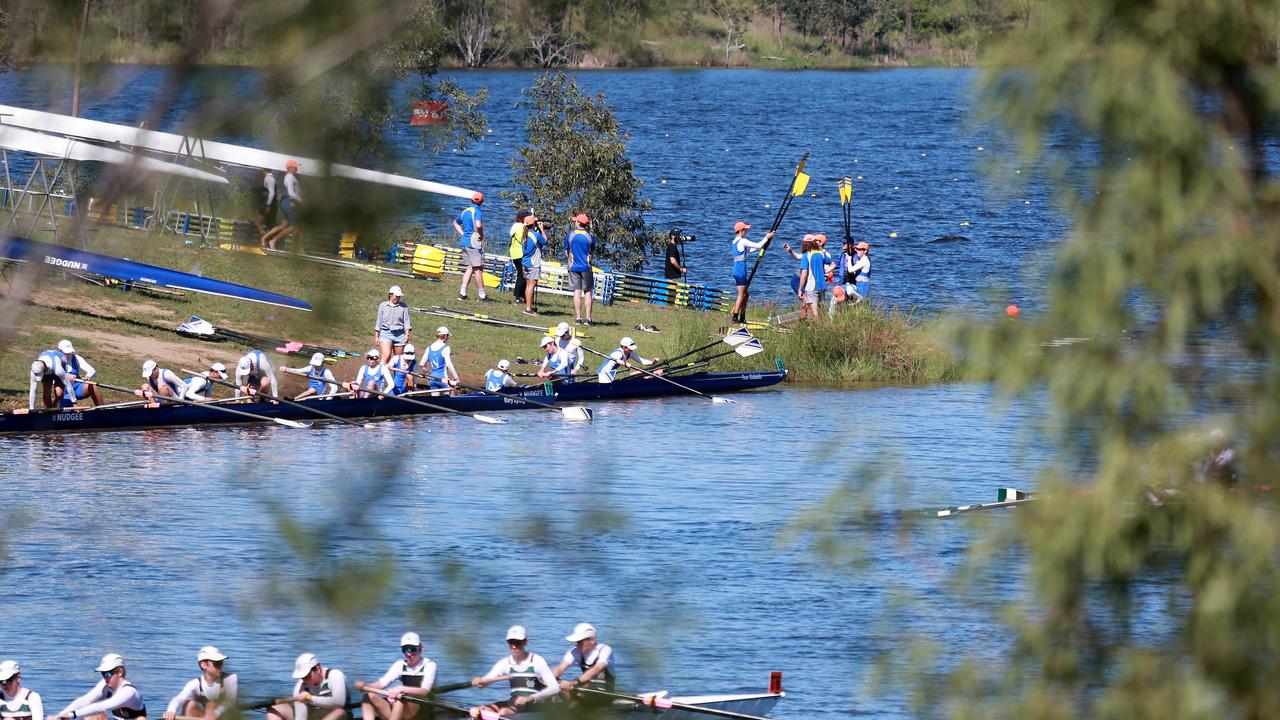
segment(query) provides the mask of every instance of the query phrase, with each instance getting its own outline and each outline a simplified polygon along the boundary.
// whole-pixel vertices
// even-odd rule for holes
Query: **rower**
[[[211,379],[229,380],[225,364],[218,362],[210,364],[210,369],[191,377],[187,382],[186,390],[182,397],[188,400],[200,402],[212,401],[215,384]]]
[[[430,368],[430,374],[429,388],[433,390],[445,390],[456,386],[460,379],[451,359],[451,350],[448,344],[450,332],[446,326],[439,326],[436,332],[436,340],[427,348],[427,358]]]
[[[416,357],[416,349],[411,342],[404,345],[402,353],[395,356],[389,364],[393,379],[392,393],[396,395],[403,395],[416,389],[415,376],[411,373],[416,373],[418,368],[418,361]]]
[[[496,369],[491,369],[485,373],[485,389],[492,392],[497,392],[507,387],[518,387],[518,384],[512,376],[510,372],[510,362],[505,359],[501,359],[498,363]]]
[[[275,373],[271,362],[263,351],[255,349],[245,354],[238,362],[235,380],[236,385],[240,386],[236,393],[236,397],[265,392],[273,397],[278,396]]]
[[[360,367],[356,379],[352,382],[347,384],[347,388],[356,394],[356,397],[365,398],[375,396],[368,390],[373,390],[385,393],[391,393],[393,386],[393,379],[388,366],[380,363],[380,353],[376,348],[368,351],[366,355],[366,364]]]
[[[267,709],[267,718],[277,717],[286,720],[336,720],[346,717],[347,688],[345,675],[340,669],[323,667],[313,653],[303,653],[296,658],[293,676],[297,680],[292,695],[302,700],[293,702],[274,704]],[[314,718],[309,714],[314,708],[315,714]]]
[[[63,365],[67,375],[71,382],[74,393],[61,401],[63,405],[73,405],[79,400],[88,397],[95,406],[103,403],[101,393],[96,384],[89,382],[96,373],[95,369],[85,360],[77,354],[71,342],[67,339],[63,339],[58,344],[58,349],[63,357]]]
[[[574,644],[565,654],[558,666],[553,671],[556,677],[560,678],[571,665],[577,665],[581,671],[580,675],[572,681],[561,680],[559,684],[561,689],[567,691],[577,687],[586,686],[601,690],[612,691],[615,683],[614,655],[611,646],[598,642],[596,630],[592,625],[584,622],[576,625],[573,630],[565,639]]]
[[[93,689],[78,698],[56,715],[50,716],[49,720],[77,720],[81,718],[92,720],[107,720],[111,718],[118,720],[133,720],[146,717],[145,703],[137,689],[126,677],[126,670],[123,657],[113,652],[103,657],[97,669],[102,678]]]
[[[437,672],[437,664],[423,655],[423,646],[420,636],[414,632],[405,632],[400,639],[400,648],[404,658],[394,661],[385,674],[375,682],[356,681],[355,686],[357,690],[373,689],[386,691],[385,696],[367,691],[361,702],[362,720],[373,720],[378,717],[387,720],[408,720],[416,716],[423,707],[419,704],[399,701],[400,696],[427,697],[433,688]]]
[[[580,372],[585,362],[585,355],[581,348],[581,342],[573,336],[573,330],[567,322],[561,322],[556,326],[557,346],[565,357],[565,363],[568,369],[568,374],[574,375]]]
[[[550,336],[543,336],[541,345],[547,354],[537,374],[540,378],[546,379],[554,376],[558,379],[570,378],[572,373],[572,366],[568,357],[559,348],[555,338]]]
[[[162,397],[181,398],[185,397],[187,385],[178,375],[166,368],[159,368],[155,360],[146,360],[142,367],[142,376],[145,381],[139,390],[134,393],[149,399],[158,396]]]
[[[614,350],[600,366],[597,371],[598,381],[603,384],[610,383],[614,381],[617,372],[620,367],[630,368],[632,360],[638,360],[640,364],[646,366],[657,362],[661,359],[656,357],[651,360],[645,359],[637,353],[637,345],[631,337],[624,337],[620,340],[619,348]]]
[[[472,678],[471,684],[475,687],[484,687],[507,676],[510,684],[510,698],[486,707],[503,715],[512,715],[525,705],[554,697],[558,694],[560,687],[551,669],[541,656],[527,651],[527,632],[523,626],[517,625],[508,629],[506,637],[511,654],[498,661],[485,676]]]
[[[229,709],[236,705],[238,694],[238,675],[223,673],[223,663],[228,658],[213,646],[204,646],[197,652],[197,661],[201,674],[188,682],[170,702],[163,716],[164,720],[174,720],[179,716],[205,718],[219,718]]]
[[[22,687],[20,667],[16,661],[7,660],[0,663],[0,712],[5,720],[45,720],[41,696],[32,690]]]
[[[313,396],[325,397],[337,394],[338,386],[336,379],[330,369],[324,366],[325,356],[317,351],[311,358],[307,367],[294,369],[282,368],[284,372],[303,375],[307,377],[308,387],[293,399],[298,400]]]
[[[60,406],[64,398],[75,398],[75,390],[61,353],[56,350],[46,350],[39,355],[37,360],[31,366],[28,409],[35,409],[36,385],[42,386],[44,408],[52,408]]]

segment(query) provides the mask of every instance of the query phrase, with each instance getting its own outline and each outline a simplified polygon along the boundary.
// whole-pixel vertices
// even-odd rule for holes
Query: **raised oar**
[[[586,694],[613,699],[633,702],[639,705],[657,710],[672,709],[710,715],[737,720],[770,720],[761,716],[742,713],[673,701],[663,696],[654,695],[638,696],[584,687],[571,689],[571,693]]]
[[[514,395],[491,391],[486,388],[459,383],[460,387],[493,396],[516,399],[534,405],[549,409],[558,409],[567,420],[591,421],[593,417],[593,411],[589,408],[581,406],[567,406],[561,407],[546,402],[536,401],[520,395]]]
[[[294,406],[320,416],[349,425],[367,429],[372,428],[373,424],[364,424],[323,411],[312,407],[308,404],[281,397],[272,397],[271,399],[287,405]],[[240,387],[228,381],[210,377],[204,378],[214,383],[238,390]],[[181,372],[187,375],[205,377],[190,370],[183,368]]]
[[[367,388],[360,388],[359,392],[364,392],[388,399],[395,400],[428,408],[440,412],[451,413],[470,417],[486,424],[507,424],[506,420],[479,413],[464,411],[415,399],[383,392]]]
[[[220,406],[209,403],[201,403],[173,397],[163,396],[157,393],[152,396],[158,401],[163,401],[178,404],[210,409],[225,413],[244,417],[263,422],[272,422],[289,428],[309,428],[312,424],[280,418],[275,418]],[[141,394],[138,390],[108,384],[97,381],[93,381],[98,386],[119,392],[133,394]]]
[[[809,176],[802,172],[807,161],[808,153],[806,152],[802,157],[797,167],[792,180],[771,226],[770,232],[776,233],[786,212],[789,208],[794,197],[803,193],[807,185]],[[763,257],[773,238],[765,242],[758,252],[757,258],[747,279],[746,284],[748,288],[757,271]]]
[[[752,338],[751,340],[736,347],[726,351],[709,356],[703,357],[687,363],[683,366],[672,366],[668,365],[667,369],[671,370],[686,371],[688,368],[707,364],[712,360],[731,354],[735,353],[743,357],[750,357],[765,350],[762,344],[757,338]]]
[[[735,347],[754,339],[747,327],[740,327],[730,332],[716,341],[692,350],[662,361],[655,367],[669,367],[672,363],[702,352],[718,345],[723,342]]]
[[[647,370],[637,364],[626,366],[631,369],[635,370],[649,377],[658,379],[671,384],[688,392],[704,397],[717,404],[736,404],[736,401],[718,396],[713,396]],[[581,344],[582,349],[607,360],[611,359],[609,356],[587,347]]]

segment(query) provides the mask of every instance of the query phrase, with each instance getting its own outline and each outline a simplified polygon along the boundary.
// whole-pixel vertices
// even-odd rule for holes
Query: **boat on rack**
[[[662,380],[636,374],[607,384],[596,382],[593,376],[586,380],[569,383],[561,382],[554,385],[557,398],[560,402],[580,402],[606,400],[646,398],[665,396],[692,395],[688,391]],[[788,372],[780,366],[777,370],[728,372],[717,373],[701,372],[670,376],[673,380],[685,386],[706,394],[716,394],[757,389],[771,386],[784,382]]]

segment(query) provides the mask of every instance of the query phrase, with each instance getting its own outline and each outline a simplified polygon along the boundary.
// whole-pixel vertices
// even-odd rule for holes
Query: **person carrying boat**
[[[732,272],[736,288],[736,296],[732,308],[732,322],[746,322],[747,287],[748,283],[747,254],[761,249],[776,234],[772,231],[766,234],[762,240],[758,242],[747,240],[746,233],[752,226],[744,221],[739,221],[734,224],[734,235],[731,241]]]
[[[268,168],[263,168],[261,185],[258,192],[261,198],[261,202],[254,219],[254,223],[259,235],[261,247],[267,248],[266,235],[269,227],[274,229],[279,202],[276,179],[273,172]]]
[[[276,378],[274,369],[267,355],[261,350],[253,349],[240,358],[237,364],[235,379],[235,383],[238,387],[235,397],[254,394],[265,393],[273,397],[278,396]]]
[[[570,285],[573,292],[573,303],[575,311],[575,324],[591,325],[591,321],[594,286],[594,277],[591,262],[591,256],[595,246],[595,238],[587,229],[590,221],[586,214],[578,213],[572,217],[574,226],[565,237],[566,263],[569,273]]]
[[[416,381],[413,373],[417,373],[419,361],[416,357],[416,349],[413,344],[406,344],[401,354],[396,355],[389,366],[393,378],[392,393],[396,395],[403,395],[416,389]]]
[[[374,341],[380,352],[380,362],[384,365],[389,363],[393,354],[399,356],[404,350],[412,326],[408,307],[402,300],[403,293],[399,285],[392,285],[388,291],[388,299],[378,306],[374,330]]]
[[[329,368],[324,366],[325,356],[317,351],[311,358],[308,366],[301,368],[281,368],[284,372],[293,374],[304,375],[307,379],[308,387],[296,396],[293,400],[301,400],[311,396],[326,397],[331,396],[337,393],[339,388],[335,377]]]
[[[581,348],[581,343],[573,334],[572,328],[565,322],[561,322],[556,326],[557,347],[564,356],[564,362],[570,375],[575,375],[580,372],[585,361],[585,355]]]
[[[323,667],[313,653],[303,653],[297,657],[292,675],[297,681],[291,696],[300,699],[291,703],[278,703],[269,707],[266,712],[268,718],[276,717],[285,720],[338,720],[346,717],[347,688],[345,674],[340,669]]]
[[[28,409],[35,409],[36,387],[42,387],[44,408],[53,408],[62,405],[64,398],[72,398],[76,397],[72,379],[66,367],[61,351],[51,349],[41,353],[31,366]]]
[[[487,370],[484,380],[485,389],[491,392],[497,392],[507,387],[518,387],[518,384],[512,376],[510,372],[510,362],[505,359],[501,359],[497,364],[496,369]]]
[[[612,646],[598,642],[596,630],[592,625],[584,622],[576,625],[573,630],[565,639],[573,644],[553,671],[559,679],[570,666],[577,665],[581,671],[580,675],[572,681],[560,680],[559,687],[564,691],[583,686],[601,690],[613,691],[615,682],[615,667]]]
[[[62,355],[64,369],[71,382],[74,393],[69,396],[63,396],[62,405],[73,405],[81,399],[90,399],[95,406],[103,403],[101,393],[98,387],[89,381],[96,375],[96,370],[85,360],[77,354],[72,343],[67,339],[63,339],[58,344],[58,349]]]
[[[213,392],[215,384],[211,379],[229,380],[225,365],[219,362],[211,363],[210,369],[192,377],[185,382],[187,384],[183,399],[199,402],[207,402],[213,399]]]
[[[219,718],[230,708],[235,708],[238,696],[238,675],[224,673],[223,665],[227,657],[214,646],[204,646],[197,652],[197,659],[200,675],[188,682],[177,695],[172,698],[163,716],[163,720],[174,720],[180,715],[186,717]]]
[[[505,677],[510,681],[510,698],[486,707],[503,715],[516,714],[523,706],[556,697],[561,688],[550,667],[541,656],[527,651],[528,634],[523,626],[515,625],[508,629],[506,637],[510,655],[500,660],[483,676],[473,678],[471,682],[474,687],[484,687]]]
[[[458,299],[467,300],[467,283],[474,275],[478,298],[482,301],[487,299],[484,285],[483,270],[484,261],[483,250],[484,228],[481,207],[484,200],[483,193],[477,192],[472,195],[472,203],[455,218],[453,225],[460,238],[464,269]]]
[[[284,178],[284,192],[279,201],[279,207],[283,217],[281,222],[260,239],[271,249],[276,249],[277,242],[283,237],[288,236],[298,239],[298,228],[302,202],[298,177],[299,164],[297,160],[290,159],[286,163],[286,174]]]
[[[559,348],[555,337],[543,336],[541,345],[547,355],[537,373],[538,377],[544,379],[552,378],[568,382],[572,375],[573,367],[569,359]]]
[[[543,259],[542,252],[547,248],[547,242],[545,226],[537,217],[531,214],[524,219],[525,231],[523,238],[522,257],[521,263],[525,284],[524,290],[525,314],[535,316],[539,314],[534,304],[538,283],[540,279]]]
[[[431,379],[429,383],[429,390],[445,390],[455,387],[459,381],[459,376],[453,365],[451,357],[451,350],[448,344],[450,332],[446,326],[439,326],[436,332],[436,340],[427,349],[426,355]]]
[[[0,663],[0,712],[5,720],[45,720],[42,699],[38,693],[22,686],[20,667],[16,661],[7,660]]]
[[[636,361],[645,366],[659,362],[661,358],[645,359],[637,353],[637,345],[631,337],[624,337],[620,340],[619,347],[609,354],[599,367],[597,371],[598,382],[605,384],[613,382],[619,369],[632,367],[631,362]]]
[[[377,397],[368,390],[373,390],[383,393],[389,393],[393,391],[394,381],[390,370],[387,365],[380,364],[380,355],[378,349],[370,349],[366,355],[366,364],[360,367],[355,380],[347,385],[347,389],[351,390],[358,398]]]
[[[187,390],[187,385],[177,374],[166,368],[160,368],[154,360],[146,360],[142,367],[142,377],[145,381],[135,393],[158,404],[157,397],[184,398]]]
[[[386,691],[384,695],[366,691],[361,703],[361,720],[373,720],[378,717],[384,720],[409,720],[415,717],[423,707],[419,704],[400,701],[400,696],[425,697],[429,695],[435,683],[437,672],[437,664],[424,656],[422,640],[416,632],[405,632],[400,639],[400,647],[403,657],[393,662],[381,678],[372,682],[356,681],[355,688],[359,691],[365,691],[369,689]]]
[[[78,698],[57,714],[50,716],[47,720],[107,720],[112,717],[118,720],[134,720],[147,717],[145,703],[136,687],[126,679],[126,670],[123,657],[113,652],[103,657],[97,669],[102,678],[91,690]]]

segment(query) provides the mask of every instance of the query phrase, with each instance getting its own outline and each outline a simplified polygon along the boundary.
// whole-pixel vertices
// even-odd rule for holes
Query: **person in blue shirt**
[[[732,322],[746,322],[747,286],[748,277],[747,262],[748,253],[757,251],[764,247],[775,234],[771,231],[765,235],[763,239],[757,242],[748,240],[745,234],[752,226],[744,221],[737,221],[734,226],[734,235],[731,242],[731,253],[733,265],[733,276],[736,287],[736,295],[731,312]]]
[[[595,239],[587,229],[590,220],[583,212],[572,216],[574,227],[565,237],[566,256],[575,312],[575,324],[591,325],[594,284],[594,279],[591,262],[591,255],[594,249]]]
[[[466,300],[468,281],[474,276],[479,300],[487,300],[484,286],[483,269],[484,260],[483,249],[484,228],[481,207],[484,200],[483,192],[475,192],[472,197],[472,204],[463,210],[453,222],[454,229],[459,233],[463,259],[464,270],[459,295],[459,299]]]
[[[535,216],[529,215],[524,220],[526,231],[523,241],[523,255],[522,264],[525,281],[525,315],[539,315],[534,305],[536,290],[541,273],[542,261],[542,251],[547,247],[547,241],[545,233],[545,225]]]
[[[801,318],[817,319],[818,305],[822,300],[826,289],[825,257],[817,239],[807,235],[801,247],[801,255],[799,273],[799,287],[797,293],[802,303]]]
[[[518,384],[510,373],[510,361],[503,359],[498,362],[496,369],[490,369],[485,376],[485,390],[492,392],[497,392],[506,387],[518,387]]]

